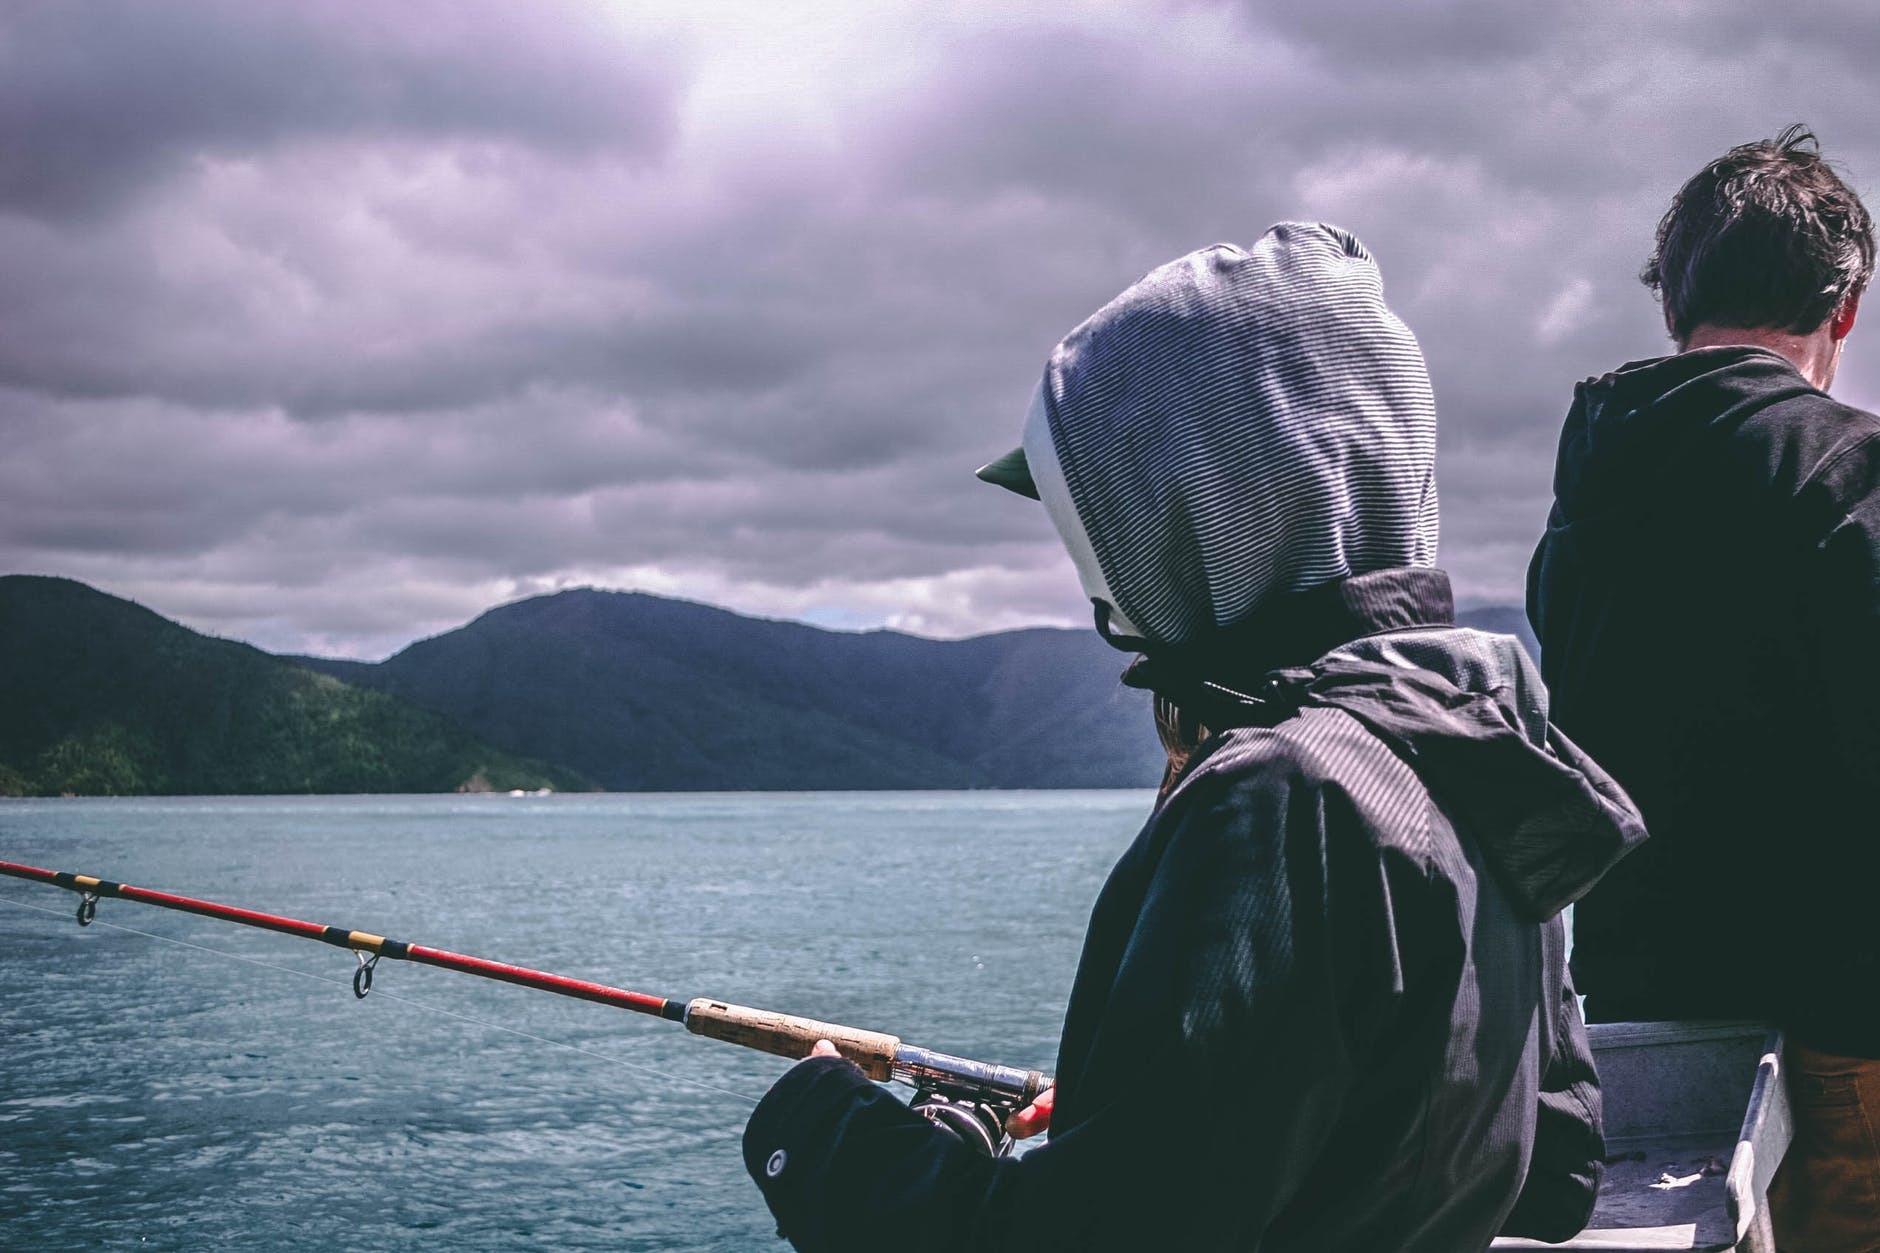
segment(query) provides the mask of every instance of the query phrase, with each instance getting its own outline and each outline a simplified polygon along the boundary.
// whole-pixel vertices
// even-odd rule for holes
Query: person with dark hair
[[[1158,695],[1171,772],[1147,824],[1117,863],[1094,908],[1065,1018],[1052,1096],[1019,1113],[1007,1130],[1027,1135],[1049,1122],[1050,1141],[1021,1157],[990,1156],[895,1100],[828,1048],[786,1073],[751,1116],[744,1158],[786,1237],[806,1253],[1062,1250],[1465,1253],[1486,1248],[1498,1231],[1561,1241],[1585,1226],[1603,1167],[1599,1087],[1565,961],[1562,911],[1644,835],[1634,808],[1604,773],[1550,726],[1539,678],[1516,639],[1456,627],[1448,578],[1436,568],[1435,407],[1418,342],[1385,303],[1377,264],[1353,235],[1319,223],[1283,223],[1249,249],[1217,244],[1155,269],[1079,326],[1052,352],[1024,423],[1023,446],[979,474],[1040,502],[1067,547],[1106,639],[1139,657],[1127,680]]]
[[[1880,419],[1827,396],[1876,262],[1873,226],[1860,199],[1822,157],[1814,135],[1796,126],[1774,140],[1734,147],[1683,185],[1663,219],[1643,280],[1658,293],[1676,352],[1579,384],[1560,439],[1552,512],[1529,571],[1528,602],[1558,723],[1617,777],[1639,804],[1653,838],[1576,907],[1573,968],[1591,1020],[1763,1017],[1783,1026],[1796,1136],[1771,1192],[1771,1213],[1784,1250],[1880,1250],[1880,935],[1873,904],[1880,881]]]

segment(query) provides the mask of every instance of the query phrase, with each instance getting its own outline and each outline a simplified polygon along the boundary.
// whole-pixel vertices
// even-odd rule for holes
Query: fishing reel
[[[940,1053],[892,1040],[891,1077],[914,1087],[916,1094],[909,1107],[934,1124],[961,1138],[969,1147],[991,1158],[1008,1154],[1014,1142],[1006,1130],[1006,1119],[1052,1086],[1052,1079],[1039,1072],[986,1063]]]
[[[975,1151],[989,1157],[1000,1157],[1010,1152],[1014,1142],[1004,1127],[1012,1109],[963,1096],[950,1096],[938,1088],[921,1087],[910,1103],[910,1108],[937,1126],[955,1135]]]

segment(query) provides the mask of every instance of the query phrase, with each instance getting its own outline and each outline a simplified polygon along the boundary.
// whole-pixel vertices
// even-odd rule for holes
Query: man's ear
[[[1828,329],[1831,340],[1837,342],[1844,340],[1852,330],[1857,317],[1861,295],[1857,293],[1848,298],[1830,319]]]

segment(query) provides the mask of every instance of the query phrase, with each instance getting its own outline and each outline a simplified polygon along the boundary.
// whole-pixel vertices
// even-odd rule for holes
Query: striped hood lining
[[[1432,566],[1436,557],[1435,409],[1427,371],[1415,338],[1385,305],[1378,266],[1354,235],[1324,224],[1281,223],[1248,250],[1220,243],[1153,270],[1064,338],[1050,357],[1025,436],[1026,453],[1047,508],[1073,556],[1087,594],[1108,607],[1112,634],[1142,636],[1151,645],[1187,644],[1243,619],[1272,596],[1379,569]]]

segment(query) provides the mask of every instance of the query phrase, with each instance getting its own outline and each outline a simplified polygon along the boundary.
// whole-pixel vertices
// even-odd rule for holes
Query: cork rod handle
[[[689,1002],[684,1023],[691,1033],[786,1057],[805,1058],[818,1040],[829,1039],[843,1056],[858,1064],[871,1079],[882,1082],[889,1081],[900,1040],[894,1036],[701,998]]]

